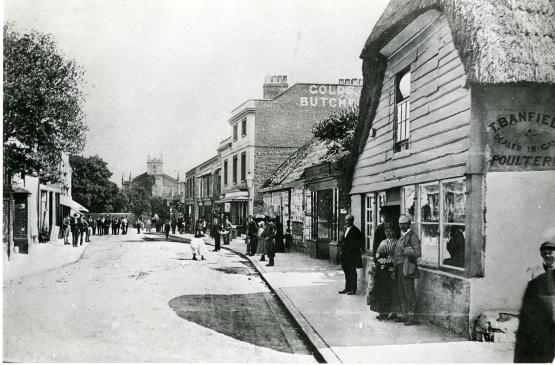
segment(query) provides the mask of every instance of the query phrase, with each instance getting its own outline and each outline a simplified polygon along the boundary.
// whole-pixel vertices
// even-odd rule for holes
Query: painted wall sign
[[[355,87],[344,85],[310,85],[308,89],[310,96],[300,96],[300,106],[306,107],[308,106],[315,107],[319,106],[322,107],[341,108],[358,103],[358,99],[360,94],[360,87]]]
[[[537,170],[550,170],[555,169],[555,112],[531,111],[512,111],[499,114],[495,121],[488,121],[488,145],[490,150],[488,168],[494,171]]]

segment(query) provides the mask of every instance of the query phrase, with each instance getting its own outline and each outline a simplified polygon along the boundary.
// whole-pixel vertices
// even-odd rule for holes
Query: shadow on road
[[[176,313],[179,317],[236,339],[242,341],[283,352],[301,354],[311,354],[298,330],[294,327],[289,318],[272,293],[255,293],[249,294],[216,295],[212,294],[202,295],[184,295],[170,300],[168,304]]]

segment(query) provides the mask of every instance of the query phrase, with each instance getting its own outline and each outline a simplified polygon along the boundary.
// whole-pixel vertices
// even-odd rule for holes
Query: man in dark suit
[[[339,294],[345,294],[352,295],[356,294],[357,288],[357,268],[361,268],[362,264],[363,238],[360,230],[354,226],[354,217],[351,215],[347,215],[345,219],[346,224],[344,237],[342,241],[342,266],[345,276],[345,289],[339,292]]]
[[[514,358],[514,363],[552,363],[555,357],[555,273],[554,269],[555,259],[555,239],[553,240],[544,242],[540,247],[540,253],[544,261],[544,267],[545,273],[538,276],[529,282],[525,292],[519,317],[519,326],[516,335],[516,342]]]

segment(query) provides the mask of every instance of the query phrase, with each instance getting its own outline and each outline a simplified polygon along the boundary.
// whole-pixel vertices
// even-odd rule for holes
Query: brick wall
[[[254,206],[254,213],[268,213],[264,212],[263,199],[262,193],[258,191],[258,190],[266,181],[286,158],[290,156],[297,148],[295,147],[255,147],[255,162],[254,185],[255,189]]]
[[[300,147],[312,136],[311,131],[314,123],[325,118],[342,107],[351,104],[358,104],[361,87],[330,84],[296,84],[273,100],[257,104],[255,118],[256,122],[255,141],[256,146],[267,146]]]

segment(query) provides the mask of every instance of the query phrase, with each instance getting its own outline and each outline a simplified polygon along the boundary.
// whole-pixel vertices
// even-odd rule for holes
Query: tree
[[[138,217],[142,215],[146,215],[150,216],[151,206],[149,200],[149,194],[145,188],[141,186],[134,186],[123,192],[128,202],[128,207],[130,211]]]
[[[328,143],[328,157],[336,161],[335,165],[341,168],[341,170],[345,170],[348,164],[346,163],[350,157],[350,153],[354,135],[354,131],[357,125],[359,112],[358,106],[353,105],[332,113],[329,117],[315,123],[312,130],[314,137],[318,140],[323,141]]]
[[[151,210],[152,214],[156,213],[161,220],[164,220],[169,219],[170,214],[169,209],[168,201],[167,200],[162,198],[163,197],[152,197],[150,200]]]
[[[87,128],[83,120],[82,106],[83,94],[81,88],[84,72],[74,61],[66,59],[60,52],[51,36],[34,31],[23,34],[16,31],[9,24],[4,26],[4,80],[3,127],[4,163],[10,176],[17,173],[36,173],[44,180],[59,181],[60,175],[59,163],[63,151],[72,154],[79,153],[84,147]]]
[[[72,177],[72,198],[79,203],[86,207],[92,212],[121,212],[127,208],[122,205],[121,198],[117,198],[121,195],[118,186],[109,179],[112,175],[107,166],[107,162],[103,160],[97,155],[89,157],[84,157],[76,155],[70,155],[70,164],[73,170]]]

